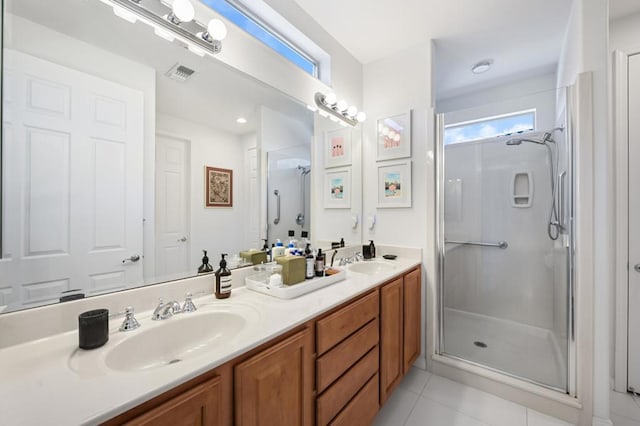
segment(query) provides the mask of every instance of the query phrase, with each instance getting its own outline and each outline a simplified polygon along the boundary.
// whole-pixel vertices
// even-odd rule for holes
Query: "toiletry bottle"
[[[315,259],[315,273],[316,277],[320,277],[324,276],[324,270],[325,262],[324,255],[321,248],[319,248]]]
[[[305,257],[306,269],[305,278],[308,279],[312,279],[315,275],[315,260],[310,248],[310,244],[308,243],[306,244],[305,253]]]
[[[275,245],[275,246],[272,251],[273,255],[273,260],[278,257],[283,256],[284,256],[285,252],[285,249],[282,242],[278,238]]]
[[[345,247],[345,243],[344,238],[341,238],[340,241],[340,247],[343,248]]]
[[[293,243],[293,247],[297,248],[298,246],[298,241],[295,237],[295,231],[293,230],[289,230],[288,233],[289,238],[288,245],[290,248]]]
[[[370,240],[369,248],[370,250],[371,258],[375,258],[376,256],[375,246],[373,240]]]
[[[220,267],[215,273],[216,280],[215,285],[215,297],[219,299],[224,299],[229,297],[231,293],[231,271],[227,267],[226,260],[223,258],[228,254],[221,254],[221,260],[219,264]]]
[[[198,274],[208,273],[213,272],[213,268],[209,263],[209,259],[207,255],[207,251],[203,250],[204,255],[202,259],[202,264],[198,269]]]

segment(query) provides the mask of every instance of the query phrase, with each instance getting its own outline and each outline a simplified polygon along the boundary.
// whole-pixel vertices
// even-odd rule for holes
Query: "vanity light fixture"
[[[205,25],[195,20],[195,8],[190,0],[173,0],[169,6],[165,0],[99,0],[113,8],[114,14],[132,23],[139,21],[153,28],[155,34],[170,42],[177,41],[194,54],[201,56],[208,54],[212,56],[220,52],[222,48],[222,40],[227,36],[227,26],[219,19],[212,19]]]
[[[346,101],[342,100],[338,101],[336,95],[332,93],[325,95],[317,91],[314,98],[318,111],[321,116],[330,118],[333,122],[342,122],[353,127],[366,120],[366,114],[361,111],[359,113],[357,107],[349,105]]]
[[[475,74],[481,74],[488,71],[492,65],[494,60],[490,59],[486,59],[479,62],[474,65],[471,69],[471,71]]]

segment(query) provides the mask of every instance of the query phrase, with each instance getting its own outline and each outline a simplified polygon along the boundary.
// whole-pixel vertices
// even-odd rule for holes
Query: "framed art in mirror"
[[[377,123],[377,161],[411,157],[411,111],[405,113],[379,119]]]
[[[205,167],[206,192],[205,207],[233,207],[233,170],[206,166]]]
[[[339,129],[326,132],[325,143],[325,168],[330,168],[351,165],[352,161],[351,148],[351,128],[341,128]]]
[[[411,160],[405,160],[405,161],[383,164],[378,165],[378,208],[394,208],[411,207],[412,202],[411,187]]]
[[[351,170],[347,167],[346,169],[329,171],[325,174],[324,191],[324,207],[328,209],[347,209],[351,207]]]

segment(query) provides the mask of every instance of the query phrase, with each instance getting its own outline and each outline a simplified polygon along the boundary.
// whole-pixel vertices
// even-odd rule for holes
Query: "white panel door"
[[[189,210],[189,175],[188,170],[189,146],[187,141],[161,135],[156,135],[156,251],[156,279],[169,279],[178,275],[183,276],[187,272],[196,272],[198,265],[190,265],[189,249],[190,245],[188,224]]]
[[[132,286],[142,282],[142,261],[122,263],[124,259],[134,255],[142,256],[142,188],[143,94],[135,90],[16,51],[5,50],[5,69],[9,75],[4,119],[6,180],[5,217],[4,252],[0,267],[0,288],[9,289],[11,294],[5,297],[11,309],[32,306],[56,301],[64,290],[80,289],[89,295]]]
[[[640,54],[629,57],[628,79],[629,95],[628,103],[629,143],[629,272],[629,304],[628,331],[629,335],[628,350],[628,387],[640,393],[640,168],[634,166],[640,163]]]

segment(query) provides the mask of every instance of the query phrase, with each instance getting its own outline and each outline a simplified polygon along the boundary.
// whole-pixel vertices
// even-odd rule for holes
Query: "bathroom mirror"
[[[2,220],[2,257],[0,261],[0,313],[58,302],[63,295],[95,295],[196,275],[205,248],[215,270],[222,253],[236,254],[243,249],[262,247],[266,226],[267,183],[265,157],[276,158],[288,150],[288,160],[279,162],[291,176],[282,193],[310,199],[311,142],[314,131],[314,116],[304,105],[210,57],[201,57],[159,36],[150,27],[117,17],[110,6],[98,0],[74,1],[9,0],[4,2],[3,55]],[[283,209],[292,214],[297,239],[311,220],[310,204],[298,202],[289,209],[283,196]],[[221,203],[206,203],[207,187],[219,196]],[[214,174],[204,177],[208,166]],[[302,226],[295,222],[300,213]]]

